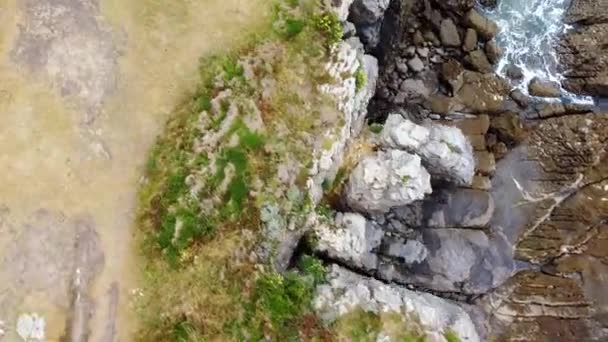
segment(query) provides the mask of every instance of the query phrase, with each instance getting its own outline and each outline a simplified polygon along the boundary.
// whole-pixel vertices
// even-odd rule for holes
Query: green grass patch
[[[367,80],[367,76],[365,70],[362,66],[359,66],[359,67],[355,73],[355,81],[356,91],[358,92],[365,87]]]
[[[312,312],[311,304],[315,286],[325,280],[326,271],[321,262],[311,256],[305,256],[300,263],[299,271],[289,271],[283,275],[271,272],[262,274],[256,281],[250,301],[246,305],[246,316],[243,322],[233,323],[232,328],[240,338],[247,336],[249,340],[256,341],[263,340],[266,335],[274,336],[278,340],[299,340],[300,326],[304,323],[303,319]]]
[[[329,44],[329,45],[339,43],[341,40],[343,35],[342,26],[339,20],[334,12],[329,12],[320,14],[313,17],[313,24],[319,31],[323,33]]]
[[[455,332],[451,330],[448,330],[444,332],[444,337],[447,341],[448,342],[460,342],[460,340],[458,336]]]
[[[294,340],[303,336],[314,337],[327,333],[312,313],[310,306],[314,287],[324,279],[324,269],[320,262],[309,257],[303,258],[298,270],[279,275],[267,265],[255,267],[249,257],[262,237],[260,208],[265,202],[278,203],[285,221],[305,218],[314,208],[308,197],[303,195],[291,201],[283,189],[293,187],[305,195],[306,179],[316,141],[309,139],[324,133],[328,125],[315,125],[323,110],[325,114],[337,106],[318,91],[318,82],[327,78],[328,47],[338,41],[336,18],[315,0],[285,0],[275,7],[274,22],[255,34],[236,50],[200,59],[200,82],[190,97],[174,110],[145,167],[146,177],[139,194],[139,223],[146,280],[138,307],[142,323],[138,333],[138,341],[258,340],[265,337],[275,340]],[[278,177],[278,164],[291,159],[301,164],[294,172],[301,176],[292,184],[282,184]],[[262,80],[273,79],[277,85],[272,89],[265,89]],[[241,63],[253,55],[259,63]],[[213,105],[221,93],[222,99],[218,109]]]
[[[415,320],[408,321],[405,315],[395,312],[390,312],[378,314],[358,308],[341,317],[332,325],[332,330],[337,337],[337,340],[343,340],[367,342],[376,342],[381,332],[384,336],[388,336],[390,341],[417,342],[424,342],[427,338]]]
[[[384,127],[382,124],[377,123],[373,123],[369,125],[369,129],[372,133],[377,134],[381,133]]]

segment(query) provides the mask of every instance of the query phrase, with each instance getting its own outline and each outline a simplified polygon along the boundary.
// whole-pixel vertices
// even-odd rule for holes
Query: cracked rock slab
[[[346,201],[351,208],[365,213],[381,213],[389,211],[391,208],[408,204],[423,198],[427,194],[431,193],[430,175],[422,165],[420,157],[400,150],[389,150],[387,151],[378,151],[375,155],[366,157],[353,170],[349,178],[345,193]]]
[[[385,284],[375,279],[362,276],[332,264],[328,277],[328,283],[317,287],[313,306],[324,320],[331,322],[344,315],[356,309],[377,313],[394,312],[403,315],[408,318],[416,317],[426,334],[440,341],[444,341],[444,332],[453,331],[461,341],[480,341],[479,336],[468,314],[459,306],[430,294],[413,292],[397,285]]]
[[[402,149],[420,156],[424,165],[433,177],[460,185],[470,185],[474,174],[475,162],[473,155],[473,149],[470,143],[459,128],[446,126],[432,123],[425,126],[418,125],[398,114],[390,114],[383,128],[381,144],[386,147]]]

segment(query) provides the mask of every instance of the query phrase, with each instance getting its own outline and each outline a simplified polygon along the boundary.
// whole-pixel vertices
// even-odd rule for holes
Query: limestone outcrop
[[[406,317],[399,330],[405,330],[409,328],[406,322],[413,320],[417,321],[426,336],[434,341],[446,341],[445,336],[450,332],[461,341],[480,341],[477,331],[468,314],[461,308],[445,300],[429,294],[413,292],[394,285],[387,285],[377,280],[361,276],[333,264],[330,270],[327,285],[322,285],[317,288],[314,304],[315,308],[326,321],[332,322],[341,316],[358,309],[376,313],[391,313]]]
[[[386,151],[378,151],[375,155],[367,157],[360,161],[349,177],[345,193],[346,201],[351,208],[368,213],[381,213],[389,211],[391,208],[408,204],[421,199],[427,194],[431,192],[430,175],[422,165],[420,157],[400,150],[393,149]]]

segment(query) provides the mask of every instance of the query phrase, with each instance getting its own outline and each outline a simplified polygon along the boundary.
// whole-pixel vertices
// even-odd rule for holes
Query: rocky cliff
[[[507,80],[494,74],[493,65],[501,59],[501,50],[494,38],[501,28],[486,17],[473,1],[393,1],[388,5],[372,1],[356,1],[348,18],[354,22],[358,34],[369,35],[370,26],[360,26],[362,13],[373,13],[375,32],[382,32],[378,38],[363,40],[367,50],[378,56],[380,68],[377,92],[370,105],[370,119],[379,123],[371,126],[370,133],[359,138],[372,150],[358,159],[341,189],[343,199],[329,219],[315,227],[315,252],[327,261],[350,269],[333,266],[330,284],[320,288],[317,301],[321,312],[334,318],[360,305],[370,310],[402,311],[375,295],[385,290],[370,290],[378,279],[400,293],[394,297],[415,301],[407,288],[452,300],[469,314],[459,314],[475,322],[475,335],[459,324],[446,327],[437,322],[426,322],[421,329],[440,340],[446,337],[438,332],[453,331],[464,340],[515,340],[549,341],[602,340],[606,338],[606,305],[598,291],[606,286],[605,254],[607,179],[607,116],[592,106],[546,99],[561,96],[560,86],[535,78],[529,85],[530,97],[514,89],[518,79],[518,70],[509,71]],[[602,41],[603,3],[574,1],[565,21],[577,26],[564,35],[558,49],[566,70],[564,87],[579,94],[604,96],[605,50]],[[430,306],[448,316],[452,311],[439,302]],[[424,315],[426,308],[415,305],[404,312]],[[350,290],[347,282],[361,284]]]

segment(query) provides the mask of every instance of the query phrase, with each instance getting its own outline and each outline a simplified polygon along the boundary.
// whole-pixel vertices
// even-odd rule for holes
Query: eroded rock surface
[[[505,232],[516,245],[516,257],[535,265],[543,272],[527,271],[519,274],[486,299],[495,333],[509,340],[516,340],[522,336],[542,340],[558,336],[565,341],[584,340],[599,341],[606,338],[605,326],[606,304],[598,289],[605,288],[608,280],[603,274],[607,248],[605,244],[608,228],[605,221],[608,214],[605,203],[608,196],[606,146],[608,117],[605,113],[581,116],[569,116],[545,120],[532,132],[526,150],[517,150],[498,166],[499,172],[494,180],[494,191],[501,194],[493,225],[503,227]]]
[[[564,87],[574,92],[596,96],[608,96],[608,14],[606,2],[602,0],[591,0],[589,1],[573,1],[571,6],[566,16],[566,21],[571,24],[575,24],[576,28],[563,35],[558,51],[566,79],[563,83]]]
[[[21,64],[34,73],[44,75],[61,90],[62,95],[76,97],[87,115],[82,120],[89,123],[99,112],[105,99],[115,89],[117,61],[119,54],[117,41],[108,25],[101,20],[98,14],[99,6],[98,0],[86,0],[74,1],[26,0],[20,2],[26,20],[20,28],[16,44],[11,54],[15,63]]]
[[[468,185],[472,182],[475,166],[472,146],[459,128],[446,126],[434,123],[430,123],[425,126],[418,125],[398,114],[390,114],[387,119],[382,134],[382,142],[384,146],[402,149],[420,156],[425,167],[433,177],[459,185]]]
[[[364,211],[356,226],[338,224],[320,239],[323,255],[357,272],[377,278],[390,284],[404,284],[450,298],[469,302],[481,311],[477,327],[484,339],[547,341],[603,341],[608,337],[608,304],[601,294],[608,286],[606,271],[607,210],[604,205],[608,200],[607,116],[588,106],[549,99],[530,98],[512,87],[523,78],[522,71],[512,67],[508,74],[513,83],[495,75],[493,70],[502,53],[493,38],[501,28],[465,2],[414,1],[392,5],[385,22],[392,31],[380,45],[383,53],[377,94],[373,102],[374,118],[387,121],[378,139],[380,147],[418,153],[434,180],[443,179],[449,182],[433,185],[433,194],[408,204],[396,206],[387,211]],[[576,26],[565,33],[558,50],[565,70],[564,88],[579,94],[606,96],[605,25],[604,2],[595,1],[573,1],[566,20]],[[457,127],[469,143],[476,162],[469,182],[458,182],[446,175],[435,177],[436,167],[431,167],[420,152],[431,139],[433,124]],[[529,93],[536,96],[559,97],[563,95],[559,85],[534,80]],[[483,5],[494,6],[496,2],[484,1]],[[457,171],[451,170],[445,173],[455,175]]]
[[[364,158],[355,168],[350,175],[345,194],[348,205],[353,208],[365,212],[372,213],[376,212],[383,213],[394,207],[408,204],[423,198],[427,194],[431,192],[430,181],[430,175],[422,165],[420,157],[400,150],[389,150],[387,151],[378,151],[375,155]]]
[[[317,288],[314,304],[315,308],[325,320],[330,322],[343,315],[358,308],[375,313],[392,312],[417,319],[427,337],[437,341],[445,341],[444,336],[445,332],[452,331],[461,341],[480,341],[479,337],[469,315],[461,308],[447,301],[429,294],[418,293],[393,285],[387,285],[377,280],[361,276],[334,265],[329,272],[327,285],[322,285]],[[402,329],[406,329],[405,325]]]

